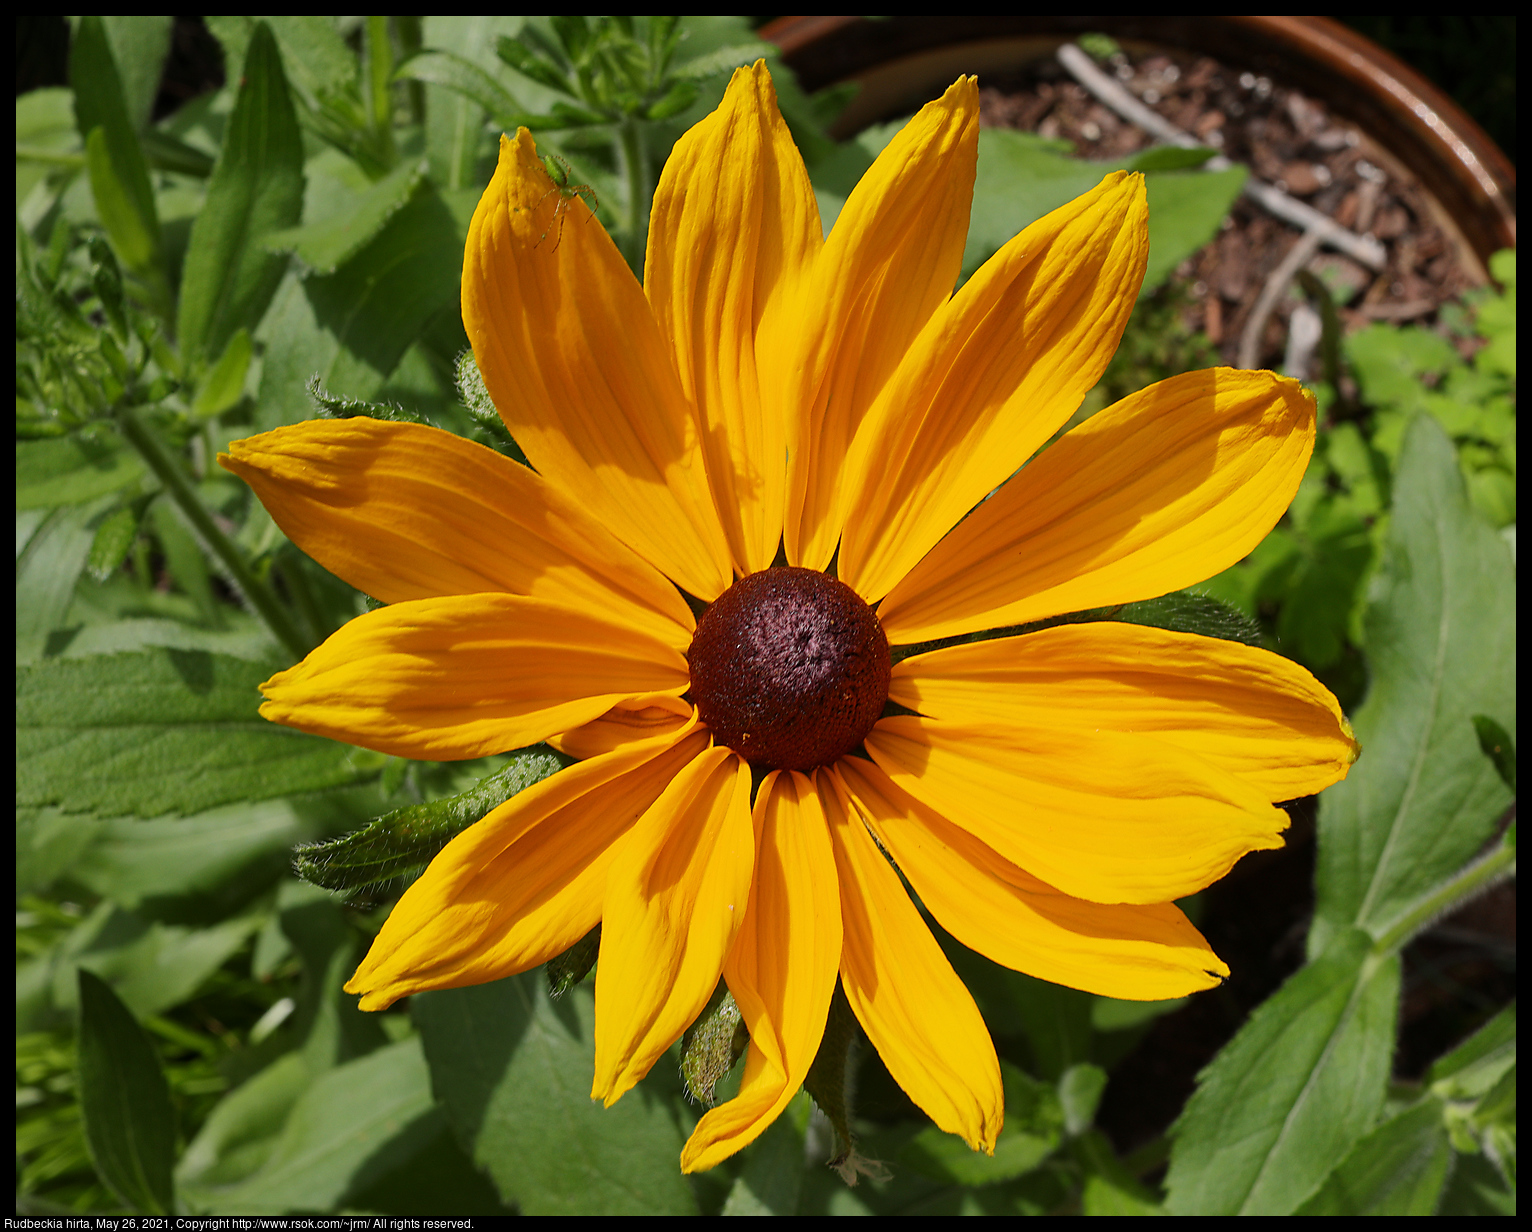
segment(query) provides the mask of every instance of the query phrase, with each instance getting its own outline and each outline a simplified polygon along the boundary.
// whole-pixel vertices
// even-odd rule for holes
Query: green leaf
[[[174,1125],[169,1091],[152,1044],[126,1007],[104,982],[84,969],[78,973],[80,1014],[78,1081],[86,1137],[97,1172],[128,1208],[156,1215],[170,1214],[173,1199],[171,1174],[174,1155]]]
[[[1214,238],[1223,220],[1242,190],[1249,171],[1244,166],[1234,166],[1218,171],[1190,171],[1155,173],[1147,176],[1146,184],[1149,212],[1149,253],[1146,271],[1140,294],[1149,292],[1165,281],[1180,263]]]
[[[275,232],[266,237],[266,246],[273,251],[290,250],[314,273],[326,275],[333,273],[377,236],[390,219],[407,204],[426,176],[429,165],[426,159],[400,162],[389,174],[343,202],[334,202],[340,208],[303,226]]]
[[[125,504],[112,511],[97,526],[88,558],[87,567],[92,576],[99,581],[111,576],[124,562],[138,535],[139,515],[133,504]]]
[[[176,1180],[184,1195],[200,1207],[208,1200],[205,1191],[244,1180],[265,1165],[276,1148],[293,1106],[314,1081],[301,1053],[291,1052],[277,1059],[224,1098],[214,1108],[176,1166]]]
[[[523,1214],[696,1214],[696,1200],[677,1164],[683,1138],[668,1102],[643,1085],[607,1110],[588,1098],[594,1063],[594,995],[589,985],[578,985],[556,1004],[548,998],[541,973],[534,971],[487,985],[419,995],[411,1001],[436,1091],[463,1146],[492,1177],[506,1201],[515,1200]]]
[[[252,347],[249,331],[242,325],[230,338],[222,354],[217,361],[204,375],[198,385],[191,410],[195,417],[205,419],[218,415],[235,406],[243,395],[246,377],[252,356]]]
[[[899,1155],[898,1163],[931,1178],[952,1184],[976,1186],[1008,1181],[1034,1170],[1058,1148],[1064,1138],[1065,1116],[1057,1091],[1050,1084],[1042,1083],[1006,1061],[1000,1061],[1005,1100],[1005,1120],[992,1157],[973,1151],[962,1139],[929,1125],[921,1129]]]
[[[1172,146],[1157,146],[1145,150],[1133,156],[1125,166],[1129,170],[1142,172],[1180,170],[1201,166],[1216,155],[1218,151],[1208,148]]]
[[[301,215],[303,192],[303,146],[276,43],[265,23],[258,23],[251,38],[240,84],[219,157],[209,181],[206,203],[193,222],[182,281],[178,331],[183,356],[208,359],[221,354],[239,328],[253,331],[265,313],[286,266],[286,257],[267,251],[264,241],[271,232],[296,225]]]
[[[730,1190],[720,1213],[726,1216],[787,1216],[796,1214],[805,1168],[803,1133],[794,1124],[796,1108],[789,1106],[748,1149],[744,1159],[744,1167]],[[794,1102],[807,1101],[807,1097],[800,1091]],[[807,1119],[808,1109],[803,1107],[803,1120]]]
[[[1304,1216],[1329,1215],[1374,1216],[1427,1216],[1435,1214],[1447,1180],[1453,1155],[1443,1123],[1444,1109],[1439,1101],[1429,1098],[1379,1125],[1356,1145],[1319,1191],[1294,1213]]]
[[[432,50],[423,52],[401,65],[395,75],[397,79],[415,80],[447,88],[471,100],[492,116],[504,116],[523,111],[525,107],[498,81],[481,67],[464,58],[449,51]]]
[[[355,783],[367,762],[348,747],[265,722],[256,715],[259,683],[272,673],[272,666],[203,652],[159,651],[50,661],[17,668],[17,804],[52,805],[108,816],[192,813],[236,800],[269,798]]]
[[[104,425],[98,425],[87,432],[49,439],[16,442],[16,509],[37,509],[84,504],[133,484],[144,474],[143,462],[121,437]]]
[[[1165,1205],[1172,1214],[1291,1214],[1325,1179],[1336,1164],[1371,1127],[1383,1103],[1394,1047],[1400,969],[1397,956],[1381,960],[1370,958],[1371,937],[1356,928],[1340,934],[1322,957],[1294,974],[1260,1007],[1200,1076],[1198,1086],[1175,1125]]]
[[[303,809],[287,799],[240,803],[186,817],[153,819],[117,818],[104,821],[92,845],[71,870],[71,878],[100,895],[132,910],[147,900],[196,897],[223,911],[277,881],[285,871],[291,845],[311,836],[322,824],[310,819],[314,809]]]
[[[139,275],[164,283],[160,228],[147,167],[124,93],[123,83],[100,16],[84,15],[73,37],[70,54],[70,81],[75,97],[76,120],[82,139],[86,141],[92,187],[101,219],[124,261]],[[99,129],[102,135],[91,144],[92,134]]]
[[[21,519],[33,516],[18,514],[18,541],[26,544],[18,554],[16,569],[16,655],[18,664],[41,660],[46,652],[57,649],[49,644],[73,603],[76,584],[86,565],[94,538],[92,523],[110,497],[97,504],[66,507],[39,519],[35,529],[25,534]]]
[[[102,16],[104,31],[122,79],[122,90],[128,115],[137,131],[142,132],[150,122],[154,101],[159,91],[171,45],[173,19],[169,16],[116,14]]]
[[[1394,508],[1365,619],[1371,681],[1369,695],[1352,720],[1363,751],[1348,777],[1320,797],[1316,916],[1308,942],[1311,956],[1353,923],[1379,936],[1419,898],[1466,863],[1490,836],[1512,796],[1480,749],[1471,716],[1492,713],[1514,734],[1516,637],[1514,567],[1504,540],[1469,507],[1451,444],[1433,419],[1417,416],[1405,439],[1394,486]]]
[[[1489,758],[1508,789],[1514,794],[1516,790],[1515,749],[1514,741],[1504,727],[1488,715],[1474,714],[1472,719],[1482,752]]]
[[[299,846],[294,853],[293,868],[299,877],[325,888],[353,894],[380,887],[423,869],[452,839],[518,793],[568,765],[570,761],[542,745],[515,753],[509,764],[462,793],[426,803],[407,806],[378,818],[363,828],[339,838]]]
[[[1433,1063],[1425,1078],[1425,1083],[1444,1099],[1463,1099],[1478,1098],[1503,1076],[1516,1061],[1517,1011],[1514,1001],[1461,1044]]]
[[[351,1193],[404,1166],[441,1131],[441,1115],[433,1105],[429,1076],[418,1039],[411,1037],[313,1078],[288,1115],[280,1138],[262,1169],[239,1183],[218,1189],[200,1187],[185,1194],[189,1201],[209,1213],[252,1214],[325,1211],[335,1208]],[[273,1082],[272,1095],[279,1099],[289,1088]],[[286,1082],[293,1081],[290,1062]]]

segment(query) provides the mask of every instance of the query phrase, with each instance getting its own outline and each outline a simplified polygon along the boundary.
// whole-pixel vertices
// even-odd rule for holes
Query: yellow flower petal
[[[1229,971],[1175,904],[1103,905],[1067,896],[1021,869],[905,793],[873,764],[850,756],[836,766],[867,823],[910,882],[917,895],[946,930],[965,945],[1000,964],[1044,980],[1119,999],[1156,1000],[1178,997],[1216,985]]]
[[[754,837],[750,814],[750,770],[731,750],[714,747],[681,770],[624,841],[609,872],[596,981],[595,1075],[591,1095],[609,1106],[639,1080],[702,1010],[712,993],[748,907],[754,858]]]
[[[1060,626],[1017,637],[956,646],[905,659],[893,668],[890,699],[926,716],[971,726],[991,721],[1004,725],[1025,748],[1037,732],[1106,730],[1150,735],[1196,755],[1256,788],[1268,801],[1284,801],[1316,793],[1345,776],[1358,749],[1333,696],[1303,667],[1266,651],[1233,642],[1140,626],[1104,622]]]
[[[1256,790],[1211,763],[1155,738],[1114,732],[1023,728],[987,719],[967,724],[899,715],[881,720],[866,740],[867,751],[896,784],[942,816],[964,828],[1010,862],[1069,895],[1100,903],[1160,903],[1190,895],[1219,878],[1247,851],[1280,846],[1288,818]]]
[[[855,813],[835,768],[828,773],[837,791],[823,794],[840,885],[843,924],[842,983],[851,1007],[894,1079],[942,1130],[962,1136],[973,1149],[992,1154],[1003,1120],[1003,1100],[998,1063],[988,1031],[967,989],[956,975],[895,874]]]
[[[583,607],[505,594],[480,594],[411,601],[381,608],[352,620],[296,665],[261,685],[267,700],[259,712],[269,720],[394,755],[418,759],[465,759],[522,747],[591,720],[632,697],[661,691],[680,696],[689,680],[684,657],[672,647]]]
[[[523,128],[514,142],[502,136],[499,166],[474,215],[466,248],[461,296],[464,324],[487,389],[516,440],[537,470],[684,589],[705,599],[715,598],[731,581],[728,547],[707,483],[696,420],[641,289],[605,232],[581,200],[565,200],[538,160],[530,134]]]
[[[977,159],[978,95],[975,78],[961,78],[938,100],[925,106],[886,147],[847,199],[829,239],[792,294],[783,295],[763,323],[757,353],[758,369],[767,375],[768,410],[780,416],[788,431],[789,472],[785,535],[789,563],[823,570],[834,554],[843,519],[841,479],[846,452],[861,419],[934,310],[949,297],[960,270]]]
[[[400,898],[346,989],[362,995],[362,1010],[383,1010],[399,998],[423,991],[480,984],[524,971],[564,952],[599,922],[609,868],[622,838],[683,767],[707,749],[707,733],[693,729],[689,734],[671,734],[571,766],[521,792],[454,839]]]
[[[815,780],[797,772],[773,772],[762,782],[753,814],[757,838],[755,873],[746,917],[724,967],[724,976],[750,1035],[750,1051],[738,1095],[705,1114],[682,1151],[682,1168],[689,1172],[709,1168],[746,1146],[770,1125],[792,1099],[812,1065],[823,1034],[841,955],[841,918],[836,869],[824,813]]]
[[[912,642],[1041,619],[1055,614],[1156,597],[1206,579],[1244,558],[1274,526],[1293,498],[1312,452],[1315,429],[1314,399],[1295,382],[1268,372],[1212,369],[1169,378],[1100,412],[1055,443],[955,529],[889,593],[878,612],[891,641]]]
[[[364,593],[386,603],[459,594],[506,591],[612,612],[684,652],[696,625],[684,601],[667,579],[614,537],[594,516],[531,470],[471,441],[425,426],[358,419],[307,421],[232,443],[219,463],[248,482],[287,537],[324,567]]]
[[[885,595],[959,519],[1026,461],[1066,421],[1099,378],[1117,346],[1143,277],[1148,248],[1146,199],[1142,176],[1116,171],[1095,189],[1028,226],[989,261],[935,314],[867,415],[847,466],[851,494],[839,564],[840,576],[870,602]]]
[[[763,60],[736,70],[720,107],[678,141],[665,165],[654,199],[645,269],[645,291],[662,334],[674,350],[682,387],[700,411],[708,473],[739,574],[768,568],[775,556],[781,535],[787,444],[780,414],[763,414],[755,348],[756,328],[768,305],[822,244],[817,203],[801,157],[778,110],[775,92]]]
[[[548,738],[547,743],[569,756],[583,759],[607,753],[635,742],[651,739],[657,735],[677,731],[695,716],[695,708],[681,698],[668,694],[646,694],[631,698],[589,723]]]

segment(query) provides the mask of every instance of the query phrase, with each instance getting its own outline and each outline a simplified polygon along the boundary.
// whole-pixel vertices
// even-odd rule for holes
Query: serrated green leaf
[[[1294,974],[1259,1008],[1200,1076],[1198,1086],[1174,1127],[1165,1207],[1173,1214],[1290,1214],[1324,1182],[1334,1165],[1369,1130],[1383,1103],[1394,1047],[1400,969],[1397,956],[1381,960],[1370,958],[1371,937],[1353,928],[1337,936],[1326,954]]]
[[[16,442],[16,509],[38,509],[83,504],[132,485],[144,474],[143,462],[121,437],[104,426],[97,426],[89,434]]]
[[[1359,1141],[1316,1194],[1294,1213],[1303,1216],[1333,1215],[1356,1216],[1427,1216],[1435,1214],[1452,1164],[1452,1152],[1443,1123],[1444,1109],[1438,1100],[1427,1099],[1383,1123]]]
[[[182,280],[178,330],[182,355],[210,360],[221,353],[239,328],[253,331],[265,313],[286,266],[286,257],[268,252],[263,243],[271,232],[296,225],[301,215],[303,192],[303,146],[280,55],[267,24],[258,22],[251,37],[240,84],[219,157],[209,181],[206,202],[193,223]]]
[[[238,1183],[218,1189],[198,1187],[185,1196],[208,1213],[261,1214],[333,1210],[352,1190],[361,1189],[407,1161],[440,1132],[440,1114],[433,1105],[428,1073],[417,1038],[408,1038],[318,1076],[291,1107],[280,1138],[262,1169]]]
[[[268,723],[256,716],[259,683],[272,673],[272,666],[204,652],[163,650],[142,653],[50,661],[17,668],[17,805],[53,805],[107,816],[194,813],[236,800],[269,798],[350,784],[362,777],[348,747]]]
[[[335,213],[302,226],[274,232],[266,237],[266,246],[273,251],[292,251],[312,272],[323,275],[331,274],[375,238],[391,218],[406,205],[426,176],[429,164],[424,158],[400,163],[388,174],[348,201]]]
[[[430,1066],[433,1087],[466,1151],[488,1172],[507,1201],[514,1200],[523,1214],[696,1214],[696,1200],[677,1164],[682,1138],[669,1104],[641,1087],[607,1110],[588,1098],[594,1062],[594,996],[588,985],[578,986],[556,1004],[548,999],[541,973],[534,971],[486,985],[418,995],[411,1004]]]
[[[1347,779],[1326,791],[1320,800],[1316,914],[1309,941],[1310,955],[1324,948],[1336,934],[1355,923],[1377,935],[1443,878],[1459,870],[1490,836],[1511,795],[1479,747],[1471,715],[1494,714],[1515,737],[1516,632],[1514,567],[1504,541],[1468,506],[1452,446],[1434,420],[1422,414],[1408,430],[1395,479],[1393,513],[1365,619],[1371,681],[1369,695],[1352,720],[1364,752]]]
[[[80,1016],[78,1081],[86,1137],[97,1172],[129,1209],[157,1215],[170,1214],[173,1199],[174,1123],[168,1088],[152,1044],[134,1018],[108,985],[85,969],[78,973]]]

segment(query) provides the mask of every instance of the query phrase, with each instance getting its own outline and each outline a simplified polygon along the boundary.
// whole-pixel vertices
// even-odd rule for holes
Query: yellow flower
[[[1104,410],[1034,458],[1099,378],[1122,333],[1146,266],[1147,210],[1142,177],[1122,173],[1025,229],[954,295],[972,193],[979,121],[975,80],[960,80],[894,138],[851,196],[826,241],[806,173],[762,64],[737,71],[718,110],[678,142],[655,195],[643,287],[584,204],[553,191],[527,131],[502,141],[499,165],[469,229],[462,288],[463,319],[488,391],[535,471],[442,431],[360,419],[303,423],[233,444],[224,464],[247,480],[294,543],[385,607],[360,617],[264,686],[266,718],[406,758],[465,759],[545,741],[582,760],[502,805],[451,843],[402,897],[348,987],[371,1010],[413,993],[496,980],[554,958],[600,922],[594,1097],[613,1102],[638,1081],[701,1011],[722,975],[741,1009],[751,1043],[739,1095],[704,1115],[681,1156],[686,1170],[710,1167],[759,1135],[794,1095],[817,1051],[836,979],[891,1073],[938,1125],[989,1152],[1003,1122],[999,1067],[983,1021],[899,879],[960,942],[1011,968],[1113,998],[1164,999],[1214,985],[1228,970],[1172,902],[1217,880],[1247,851],[1278,846],[1287,817],[1271,803],[1314,793],[1346,774],[1356,748],[1334,699],[1306,671],[1277,656],[1234,643],[1109,622],[1071,624],[914,654],[889,667],[887,644],[908,645],[1161,595],[1204,579],[1246,556],[1290,503],[1313,447],[1314,403],[1297,384],[1269,373],[1214,369],[1168,380]],[[681,591],[712,605],[698,622]]]

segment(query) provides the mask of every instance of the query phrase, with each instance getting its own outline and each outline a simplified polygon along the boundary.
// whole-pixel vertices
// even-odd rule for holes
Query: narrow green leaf
[[[86,565],[94,536],[90,524],[112,498],[106,497],[99,504],[68,507],[50,512],[26,539],[16,563],[16,652],[18,664],[33,662],[60,648],[53,642],[74,599],[75,586]],[[32,515],[18,515],[18,537],[20,541],[21,519]]]
[[[108,14],[102,17],[105,36],[112,49],[115,62],[120,74],[127,113],[136,130],[142,132],[149,123],[171,45],[173,18],[167,15]]]
[[[293,869],[297,876],[324,888],[353,894],[376,889],[424,868],[452,839],[518,793],[569,764],[569,760],[541,745],[514,754],[509,764],[460,794],[396,810],[343,837],[299,846],[294,852]]]
[[[53,805],[106,816],[192,813],[240,799],[261,799],[345,785],[366,774],[371,757],[341,745],[266,722],[257,716],[258,684],[272,673],[273,666],[203,652],[160,650],[142,653],[47,661],[17,668],[17,804]]]
[[[411,1004],[431,1070],[431,1083],[466,1151],[488,1172],[507,1201],[516,1201],[523,1215],[696,1214],[696,1198],[677,1164],[683,1139],[672,1108],[648,1088],[655,1075],[608,1110],[588,1097],[594,1062],[594,994],[588,985],[577,986],[556,1004],[549,1000],[541,973],[535,971],[486,985],[418,995]]]
[[[1480,748],[1471,716],[1491,713],[1515,735],[1516,630],[1514,565],[1504,540],[1471,509],[1452,447],[1436,421],[1422,414],[1409,427],[1396,473],[1393,514],[1365,620],[1371,682],[1367,699],[1352,720],[1364,751],[1347,779],[1326,791],[1320,799],[1316,916],[1309,940],[1310,955],[1321,951],[1338,932],[1355,923],[1378,937],[1411,905],[1464,865],[1490,836],[1512,796]]]
[[[210,1194],[205,1191],[244,1180],[265,1165],[276,1148],[293,1106],[312,1084],[313,1077],[299,1052],[284,1054],[224,1098],[214,1108],[176,1166],[176,1181],[183,1194],[203,1210]]]
[[[1445,1110],[1438,1100],[1429,1098],[1381,1124],[1359,1142],[1314,1196],[1294,1213],[1304,1216],[1329,1215],[1368,1216],[1427,1216],[1435,1214],[1452,1164],[1452,1152],[1443,1122]]]
[[[157,1215],[170,1214],[173,1199],[171,1174],[174,1156],[174,1123],[168,1088],[152,1044],[130,1012],[105,982],[82,968],[78,974],[80,1018],[78,1079],[86,1138],[96,1170],[116,1195],[131,1209]]]
[[[303,146],[279,52],[266,23],[258,23],[251,37],[240,84],[219,157],[209,181],[206,203],[193,223],[182,281],[178,329],[183,356],[208,359],[221,354],[239,328],[253,331],[266,310],[286,267],[286,257],[269,252],[263,242],[271,232],[296,225],[301,215],[303,192]]]
[[[211,418],[235,406],[243,395],[245,381],[252,356],[252,347],[249,331],[242,325],[230,338],[217,362],[206,372],[199,383],[192,407],[192,414],[199,418]]]
[[[683,1036],[681,1071],[690,1097],[706,1108],[713,1108],[717,1102],[717,1088],[743,1053],[748,1041],[748,1033],[744,1027],[741,1013],[732,995],[720,983],[713,1002],[698,1018]]]
[[[593,968],[599,955],[601,928],[599,924],[571,948],[544,965],[550,997],[557,1000],[585,978]]]
[[[124,93],[122,80],[100,16],[84,15],[74,34],[70,55],[70,82],[75,92],[76,123],[89,152],[92,133],[102,130],[94,151],[88,154],[92,187],[103,222],[124,261],[141,277],[164,284],[160,228],[147,166]]]
[[[1259,1008],[1199,1078],[1198,1086],[1176,1123],[1167,1184],[1167,1209],[1174,1214],[1292,1214],[1371,1126],[1383,1103],[1393,1053],[1400,969],[1397,957],[1379,961],[1369,958],[1371,937],[1355,928],[1339,935],[1324,956],[1297,972]]]

